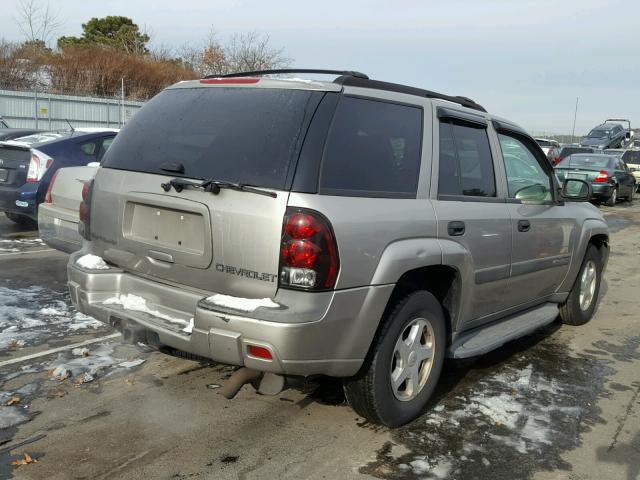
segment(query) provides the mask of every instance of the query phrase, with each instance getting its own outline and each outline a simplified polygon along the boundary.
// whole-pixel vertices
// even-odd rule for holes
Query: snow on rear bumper
[[[358,371],[366,355],[394,285],[372,286],[332,292],[312,293],[280,289],[274,300],[282,306],[278,309],[260,308],[251,313],[226,310],[212,306],[201,292],[167,285],[133,275],[116,268],[98,271],[88,271],[75,265],[78,253],[71,256],[68,266],[69,287],[73,303],[80,311],[101,321],[115,325],[121,330],[134,329],[156,336],[158,343],[231,365],[237,365],[280,374],[304,376],[322,374],[340,377],[353,375]],[[151,308],[167,316],[187,322],[194,318],[194,327],[191,334],[182,331],[184,325],[138,311],[126,310],[119,305],[104,305],[105,300],[124,294],[134,294],[147,300]],[[272,361],[251,357],[247,352],[249,344],[268,348],[274,357]]]

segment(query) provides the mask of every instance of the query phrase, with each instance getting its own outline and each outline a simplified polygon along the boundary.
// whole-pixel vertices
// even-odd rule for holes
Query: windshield
[[[305,130],[305,113],[313,111],[323,93],[305,90],[227,87],[223,88],[170,89],[162,92],[141,109],[118,135],[104,158],[103,167],[168,175],[172,174],[161,169],[163,164],[183,164],[185,177],[212,179],[278,189],[285,187],[289,167]]]
[[[610,132],[610,130],[600,129],[594,129],[588,134],[588,138],[605,138],[609,136]]]
[[[553,145],[551,141],[539,139],[536,139],[536,142],[542,147],[548,147]]]
[[[559,167],[562,168],[582,168],[588,170],[596,170],[609,168],[613,168],[613,160],[610,156],[571,155],[560,162]]]

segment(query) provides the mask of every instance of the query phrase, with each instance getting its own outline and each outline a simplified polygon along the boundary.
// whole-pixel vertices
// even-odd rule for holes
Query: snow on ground
[[[274,302],[269,298],[255,299],[244,298],[231,296],[227,295],[217,294],[206,298],[206,301],[215,305],[242,311],[251,312],[261,307],[270,308],[279,308],[280,306],[278,303]]]
[[[49,390],[63,384],[72,385],[78,387],[129,372],[146,361],[143,354],[132,346],[112,342],[94,345],[90,348],[75,349],[59,353],[55,358],[45,357],[40,362],[16,368],[10,373],[0,374],[0,410],[0,441],[7,435],[13,435],[7,429],[29,421],[37,413],[30,410],[30,403],[43,390]],[[19,383],[21,377],[30,374],[20,386],[6,388],[7,382],[12,381],[12,385]],[[35,380],[33,374],[37,375]]]
[[[33,247],[44,247],[46,246],[43,241],[39,238],[25,238],[21,239],[0,239],[0,253],[15,253],[27,250]]]
[[[20,288],[13,288],[9,286],[0,286],[0,351],[41,344],[52,338],[62,338],[73,332],[88,330],[106,329],[105,325],[92,318],[77,312],[71,307],[67,293],[56,292],[45,287],[35,286]]]
[[[410,446],[411,453],[403,456],[397,466],[403,474],[427,478],[457,478],[473,471],[486,472],[495,467],[496,454],[502,459],[526,458],[528,462],[515,465],[513,477],[517,479],[530,463],[538,464],[542,461],[549,462],[549,468],[558,468],[562,463],[556,453],[559,445],[573,445],[577,438],[577,430],[592,421],[589,397],[597,390],[594,372],[607,367],[583,358],[563,357],[563,369],[557,370],[555,346],[551,343],[539,345],[537,352],[517,357],[509,364],[503,364],[492,371],[481,374],[479,370],[475,372],[480,378],[468,382],[465,386],[450,392],[424,416],[396,431],[395,441]]]
[[[85,269],[90,270],[100,270],[109,269],[109,267],[106,263],[101,257],[91,254],[87,254],[75,260],[76,265]]]

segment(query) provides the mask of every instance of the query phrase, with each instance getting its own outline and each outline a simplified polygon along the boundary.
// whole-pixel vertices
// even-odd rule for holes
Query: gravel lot
[[[429,411],[410,425],[394,430],[367,424],[345,405],[339,383],[331,380],[304,383],[275,397],[260,396],[246,386],[234,401],[226,401],[216,391],[232,371],[229,367],[191,361],[122,344],[112,330],[73,310],[65,286],[66,255],[49,249],[37,239],[37,232],[22,232],[0,215],[0,478],[52,479],[111,478],[204,478],[227,479],[314,478],[581,479],[640,479],[640,295],[640,203],[604,209],[612,230],[612,252],[598,312],[590,324],[583,327],[552,326],[478,359],[446,362],[442,381]],[[18,466],[11,464],[26,454],[37,461]]]

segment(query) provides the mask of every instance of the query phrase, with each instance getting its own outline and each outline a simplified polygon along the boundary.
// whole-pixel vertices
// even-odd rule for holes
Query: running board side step
[[[495,323],[468,331],[459,335],[448,349],[447,356],[453,358],[466,358],[481,355],[498,348],[508,342],[524,336],[539,328],[551,323],[557,318],[559,312],[557,303],[547,303]]]

